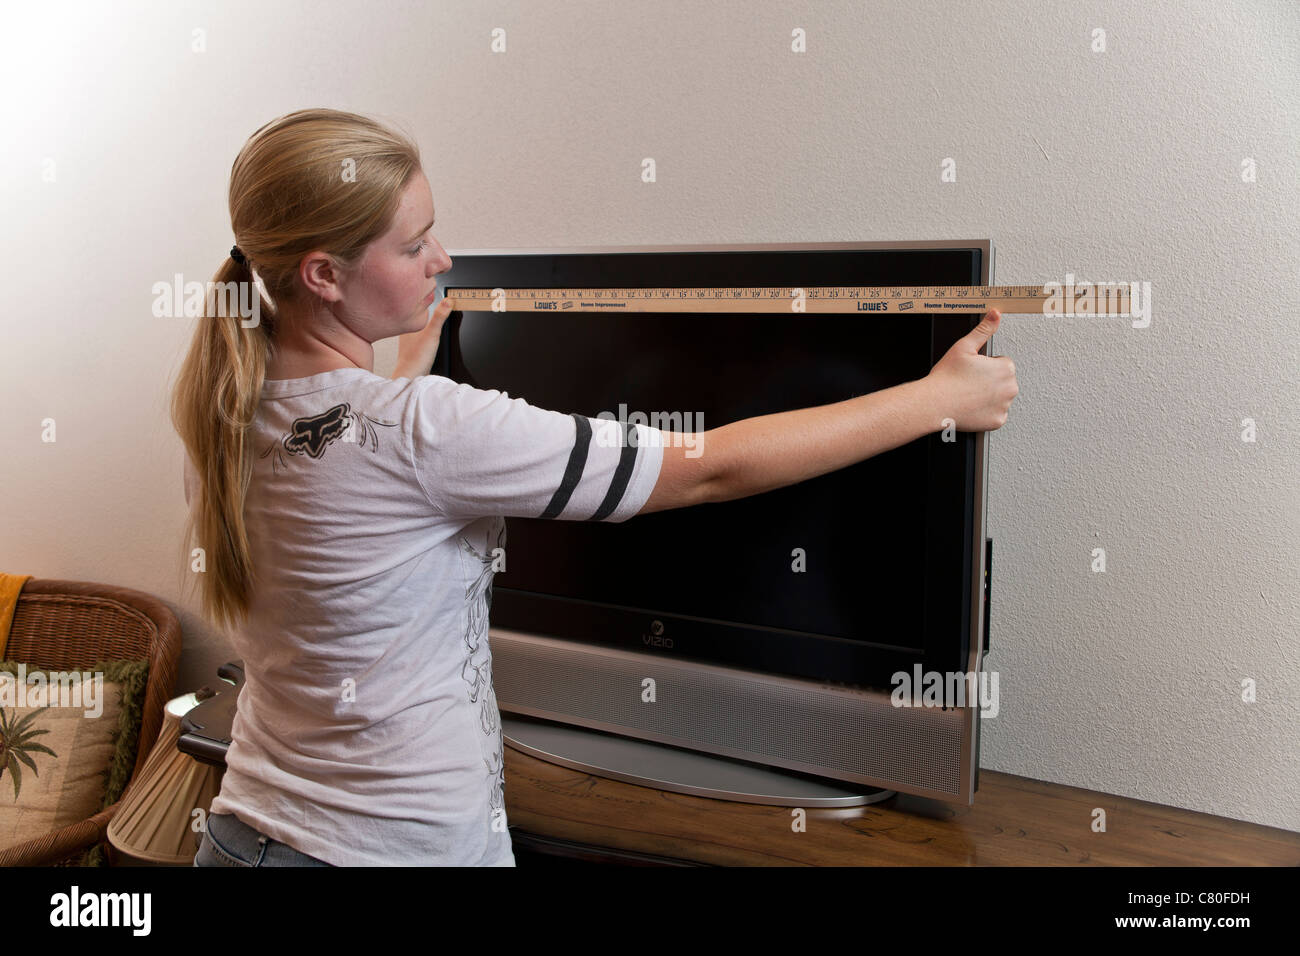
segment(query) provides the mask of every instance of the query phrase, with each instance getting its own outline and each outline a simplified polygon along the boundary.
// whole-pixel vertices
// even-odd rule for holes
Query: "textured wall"
[[[999,283],[1133,279],[1152,283],[1151,327],[1113,320],[1007,317],[990,351],[1014,356],[1021,389],[1007,425],[991,438],[990,520],[997,550],[990,667],[1000,674],[1000,714],[984,723],[984,767],[1300,830],[1297,572],[1297,175],[1300,9],[1294,2],[956,3],[405,3],[377,0],[366,5],[292,3],[29,5],[9,12],[0,69],[9,94],[1,165],[4,346],[0,351],[4,507],[0,511],[0,570],[114,582],[156,593],[180,607],[188,640],[179,689],[210,681],[229,648],[181,603],[175,545],[183,519],[180,444],[167,424],[165,386],[187,344],[193,321],[152,317],[150,286],[175,274],[207,280],[232,244],[224,198],[230,165],[243,140],[270,117],[309,105],[354,109],[402,124],[421,140],[445,247],[993,238]],[[57,421],[57,442],[39,440],[44,418]],[[506,52],[489,50],[494,27],[506,29]],[[655,158],[656,183],[641,182],[643,158]],[[791,51],[793,29],[806,31],[806,53]],[[396,358],[391,343],[379,349],[381,373]],[[1093,548],[1105,549],[1105,573],[1093,571]],[[946,158],[955,161],[956,182],[940,181]],[[1257,700],[1242,701],[1244,679],[1256,681]]]

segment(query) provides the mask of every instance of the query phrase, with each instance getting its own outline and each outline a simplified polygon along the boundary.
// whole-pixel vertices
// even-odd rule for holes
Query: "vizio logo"
[[[673,639],[664,636],[664,626],[662,622],[658,620],[651,621],[649,632],[642,635],[643,643],[647,646],[668,649],[673,649]]]

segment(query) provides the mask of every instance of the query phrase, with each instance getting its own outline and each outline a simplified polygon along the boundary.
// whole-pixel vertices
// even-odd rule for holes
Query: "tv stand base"
[[[603,777],[656,789],[737,802],[792,807],[855,807],[881,802],[897,795],[896,791],[858,785],[679,748],[590,729],[506,713],[501,714],[503,739],[508,746],[548,762]]]

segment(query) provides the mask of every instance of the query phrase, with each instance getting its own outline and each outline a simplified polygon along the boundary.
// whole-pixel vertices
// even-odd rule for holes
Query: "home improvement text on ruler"
[[[1061,290],[1059,284],[994,286],[731,287],[584,288],[580,287],[481,288],[448,286],[446,292],[460,311],[676,312],[871,313],[877,314],[962,313],[981,315],[993,308],[1005,314],[1087,317],[1130,316],[1131,290],[1126,283],[1099,283],[1088,294],[1078,295],[1081,288]]]

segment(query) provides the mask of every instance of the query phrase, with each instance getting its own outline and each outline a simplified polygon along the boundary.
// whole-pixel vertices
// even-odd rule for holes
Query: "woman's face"
[[[416,170],[404,190],[391,228],[368,245],[345,288],[346,309],[353,321],[348,323],[356,333],[371,342],[399,334],[422,330],[428,323],[436,286],[436,276],[451,269],[452,261],[432,233],[434,210],[430,186],[422,170]]]

